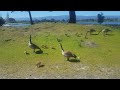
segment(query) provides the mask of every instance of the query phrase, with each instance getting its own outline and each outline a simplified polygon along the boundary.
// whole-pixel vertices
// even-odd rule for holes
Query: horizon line
[[[56,17],[54,16],[40,16],[38,17],[33,17],[31,18],[35,18],[48,17]],[[79,16],[91,16],[98,17],[95,15],[76,15],[76,17]],[[120,16],[118,15],[105,15],[105,17],[108,16]],[[14,17],[17,18],[30,18],[28,17]],[[70,16],[68,15],[57,15],[60,16]],[[10,16],[10,18],[11,18],[11,17]]]

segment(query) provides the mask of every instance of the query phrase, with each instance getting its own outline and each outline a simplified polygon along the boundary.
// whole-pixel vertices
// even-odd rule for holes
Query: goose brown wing
[[[69,51],[65,51],[64,54],[64,56],[71,57],[73,57],[73,54]]]
[[[32,47],[36,49],[40,49],[39,46],[38,46],[34,44],[32,44]]]

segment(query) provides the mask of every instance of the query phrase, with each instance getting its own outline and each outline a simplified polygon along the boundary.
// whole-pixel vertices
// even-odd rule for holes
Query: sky
[[[105,16],[120,16],[120,11],[76,11],[76,15],[85,16],[98,16],[96,15],[102,12]],[[67,15],[69,15],[69,12],[67,11],[51,11],[53,12],[47,11],[31,11],[32,17],[37,17],[52,16]],[[20,18],[29,17],[29,16],[28,12],[24,12],[16,11],[12,13],[10,12],[12,11],[4,11],[0,11],[0,16],[3,16],[1,17],[6,18],[6,16],[7,12],[8,12],[10,17],[15,18]]]

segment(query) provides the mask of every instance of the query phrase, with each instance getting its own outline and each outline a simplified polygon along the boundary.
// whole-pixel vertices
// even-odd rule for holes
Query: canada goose
[[[23,52],[27,55],[28,55],[30,54],[26,51]]]
[[[44,67],[46,65],[42,65],[41,62],[39,62],[36,64],[37,68]]]
[[[68,61],[70,57],[74,57],[76,60],[77,56],[76,55],[69,51],[64,51],[64,50],[61,43],[59,43],[62,51],[62,54],[65,58],[66,56]]]
[[[107,35],[108,32],[112,32],[111,31],[110,29],[104,29],[100,31],[99,32],[98,34],[100,34],[101,31],[103,34],[103,35]]]
[[[50,48],[46,45],[42,45],[41,47],[45,49],[46,49]]]
[[[85,41],[81,40],[80,39],[79,46],[82,47],[82,43]]]
[[[107,35],[108,32],[112,32],[111,31],[110,29],[104,29],[102,30],[103,34]]]
[[[70,37],[70,35],[66,34],[65,35],[66,37]]]
[[[62,42],[62,39],[57,38],[57,40],[59,43]]]
[[[11,39],[6,39],[5,41],[7,42],[13,40]]]
[[[28,45],[31,49],[33,49],[34,54],[35,53],[35,49],[39,49],[40,51],[43,51],[39,48],[41,47],[39,47],[36,45],[32,43],[31,39],[31,35],[30,34],[30,39]]]
[[[81,36],[78,32],[75,34],[77,37],[81,37],[82,33]]]
[[[50,46],[50,48],[55,50],[56,49],[55,46]]]
[[[87,31],[85,37],[85,39],[87,35],[89,32],[91,36],[93,32],[97,32],[96,31],[95,29],[91,29]]]
[[[91,30],[86,31],[90,33],[90,35],[94,32],[96,32],[96,30],[94,29],[89,29]]]

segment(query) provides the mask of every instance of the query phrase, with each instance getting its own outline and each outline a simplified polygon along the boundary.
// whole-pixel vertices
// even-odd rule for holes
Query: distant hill
[[[37,20],[48,19],[49,20],[54,18],[56,20],[64,20],[62,19],[67,20],[69,19],[69,16],[67,15],[62,15],[60,16],[54,16],[40,17],[33,17],[33,20]],[[77,16],[77,20],[86,19],[96,19],[98,17],[96,16]],[[16,21],[20,21],[24,20],[29,21],[30,20],[29,17],[27,18],[16,18],[15,17]],[[111,18],[116,18],[120,19],[120,16],[105,16],[105,18],[110,18],[113,19]]]
[[[53,16],[41,17],[33,17],[33,21],[34,20],[38,19],[36,20],[48,19],[49,20],[54,18],[56,20],[62,20],[63,19],[68,20],[69,18],[69,16],[65,15],[61,15],[63,16]],[[16,18],[17,21],[26,20],[30,20],[29,17],[27,18]]]

